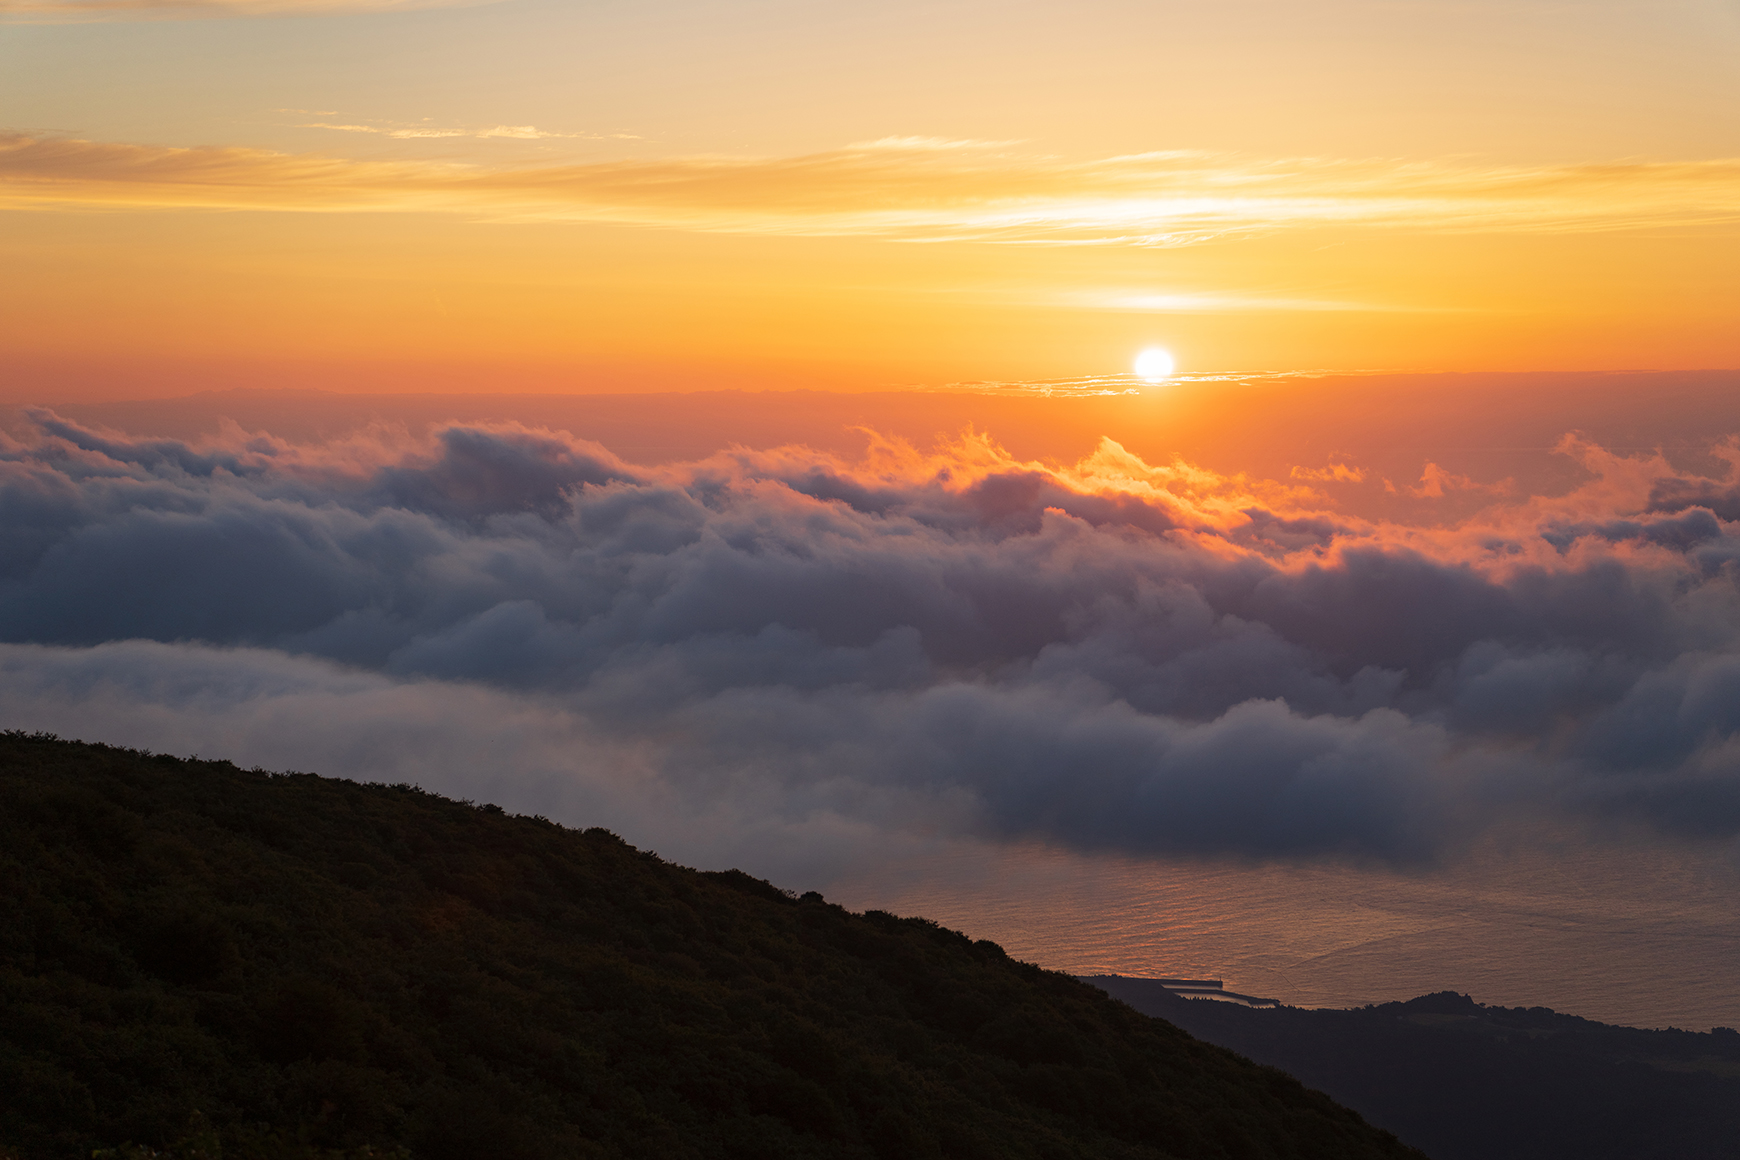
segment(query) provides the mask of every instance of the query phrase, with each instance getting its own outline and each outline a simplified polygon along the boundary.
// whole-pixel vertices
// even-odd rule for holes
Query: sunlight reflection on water
[[[1611,1023],[1695,1029],[1740,1025],[1740,882],[1731,862],[1719,855],[1703,862],[1638,845],[1605,855],[1572,849],[1499,852],[1495,845],[1451,871],[1416,876],[1341,867],[1304,868],[1171,864],[1079,856],[1032,848],[1000,854],[977,850],[940,856],[923,869],[835,887],[836,902],[924,916],[1002,944],[1012,955],[1068,972],[1224,978],[1227,988],[1299,1006],[1348,1007],[1455,989],[1489,1005],[1542,1006]]]

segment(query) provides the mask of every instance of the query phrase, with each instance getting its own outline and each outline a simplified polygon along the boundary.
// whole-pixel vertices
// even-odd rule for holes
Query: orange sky
[[[1357,1001],[1449,986],[1625,1020],[1733,1021],[1740,611],[1732,585],[1740,547],[1740,5],[1730,0],[331,0],[0,0],[0,474],[12,500],[1,506],[0,695],[18,728],[427,787],[617,832],[678,859],[969,923],[1052,966],[1296,975],[1298,1001]],[[1172,380],[1143,385],[1130,368],[1152,346],[1177,356]],[[1207,859],[1224,859],[1219,885],[1186,899]],[[1451,941],[1506,965],[1445,958]],[[1383,945],[1358,972],[1332,962]]]
[[[1740,18],[1729,3],[1579,4],[1574,28],[1551,3],[1231,3],[1208,13],[1173,4],[895,6],[876,14],[772,2],[750,9],[703,2],[580,11],[534,0],[472,6],[310,2],[104,5],[87,0],[0,1],[0,206],[2,397],[10,402],[139,397],[257,385],[356,390],[874,389],[1123,374],[1142,347],[1167,346],[1185,371],[1674,369],[1740,366],[1740,162],[1734,155]]]

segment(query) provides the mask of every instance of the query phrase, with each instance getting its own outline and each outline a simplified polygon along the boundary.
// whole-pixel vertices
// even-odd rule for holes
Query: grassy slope
[[[802,902],[741,873],[700,874],[637,851],[602,830],[576,831],[422,793],[7,734],[0,737],[0,1093],[0,1149],[24,1158],[71,1157],[130,1141],[171,1147],[197,1112],[209,1131],[181,1144],[179,1155],[308,1156],[321,1149],[406,1148],[428,1160],[575,1156],[722,1157],[1417,1157],[1323,1096],[1110,1000],[1097,990],[921,920],[849,913],[810,894]]]

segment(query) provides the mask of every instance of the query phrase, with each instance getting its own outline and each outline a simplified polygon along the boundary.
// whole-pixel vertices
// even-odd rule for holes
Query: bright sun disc
[[[1168,351],[1160,348],[1149,348],[1142,351],[1136,358],[1133,365],[1134,373],[1142,379],[1150,383],[1159,382],[1171,376],[1175,368],[1174,359]]]

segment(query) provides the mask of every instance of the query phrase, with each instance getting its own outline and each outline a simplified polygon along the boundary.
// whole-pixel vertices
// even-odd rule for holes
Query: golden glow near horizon
[[[1593,369],[1740,365],[1731,305],[1740,297],[1740,81],[1730,66],[1740,15],[1688,0],[1649,7],[1591,0],[1573,30],[1533,3],[1416,4],[1377,14],[1354,2],[1237,0],[1209,11],[1174,3],[894,5],[874,13],[776,0],[750,14],[715,2],[581,12],[552,0],[467,5],[294,0],[201,4],[0,0],[0,103],[11,123],[0,126],[0,334],[7,397],[126,395],[260,382],[411,390],[435,380],[484,390],[752,386],[853,389],[1112,375],[1161,320],[1196,368],[1227,371]],[[1132,46],[1162,27],[1178,49],[1163,77]]]

